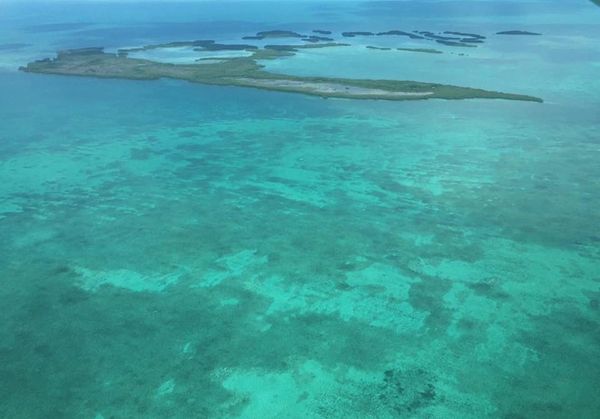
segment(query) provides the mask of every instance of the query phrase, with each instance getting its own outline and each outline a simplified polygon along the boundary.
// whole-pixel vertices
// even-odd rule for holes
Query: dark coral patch
[[[437,392],[434,383],[434,378],[431,374],[424,370],[419,368],[410,368],[408,369],[389,369],[384,372],[383,382],[379,387],[379,400],[391,410],[400,417],[404,417],[415,414],[420,410],[435,403],[437,396]]]

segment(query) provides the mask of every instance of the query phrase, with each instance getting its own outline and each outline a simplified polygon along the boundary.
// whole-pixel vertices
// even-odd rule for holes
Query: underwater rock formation
[[[325,30],[316,29],[311,32],[323,35],[328,35],[332,34],[332,31],[326,30]]]
[[[377,389],[378,393],[378,399],[399,417],[413,417],[421,410],[435,403],[438,396],[436,389],[437,380],[432,374],[420,368],[414,369],[391,369],[385,371],[383,381]]]

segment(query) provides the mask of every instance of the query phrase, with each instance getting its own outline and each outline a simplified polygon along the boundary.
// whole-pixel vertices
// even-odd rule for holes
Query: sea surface
[[[213,2],[190,3],[0,2],[0,418],[600,418],[600,31],[600,8],[585,0],[493,1],[431,1],[383,2]],[[293,57],[265,63],[268,70],[290,74],[429,81],[539,96],[545,103],[487,100],[399,102],[331,99],[242,88],[206,86],[173,80],[137,81],[19,73],[18,67],[66,48],[104,46],[108,50],[163,42],[200,39],[239,43],[242,36],[275,29],[309,32],[313,29],[340,31],[422,30],[475,32],[488,38],[475,49],[436,45],[444,54],[373,50],[364,46],[425,47],[403,37],[354,37],[350,47],[302,51]],[[542,36],[500,36],[505,29],[539,32]]]

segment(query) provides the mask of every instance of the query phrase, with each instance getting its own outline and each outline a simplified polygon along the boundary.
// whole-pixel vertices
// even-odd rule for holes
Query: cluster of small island
[[[430,31],[415,31],[409,32],[398,30],[392,30],[388,31],[375,33],[373,32],[342,32],[342,36],[346,37],[367,36],[403,36],[413,40],[423,40],[434,41],[440,44],[458,47],[473,47],[477,44],[483,43],[486,37],[481,35],[469,33],[450,31],[446,31],[441,34],[437,34]]]
[[[170,78],[205,84],[250,87],[268,90],[306,94],[330,98],[404,100],[427,99],[467,99],[482,98],[542,102],[540,98],[527,95],[499,92],[444,84],[396,80],[354,79],[331,77],[308,77],[274,73],[266,70],[261,61],[293,56],[302,50],[350,46],[350,44],[335,42],[331,31],[315,28],[313,36],[285,30],[264,31],[242,38],[247,41],[292,38],[306,42],[301,44],[289,43],[275,43],[258,46],[250,43],[230,44],[219,43],[213,40],[178,41],[133,48],[120,49],[115,53],[105,52],[103,48],[84,48],[59,51],[56,57],[35,61],[21,68],[24,72],[143,80]],[[441,34],[425,31],[404,32],[400,31],[389,31],[375,34],[368,32],[343,32],[342,36],[349,39],[358,36],[406,36],[412,39],[426,39],[450,46],[460,46],[483,43],[486,37],[478,34],[450,31]],[[200,58],[190,64],[178,64],[167,62],[160,62],[135,55],[140,52],[173,48],[188,48],[194,51],[244,51],[245,56]],[[432,48],[407,48],[399,47],[394,50],[438,54],[443,52]],[[391,47],[366,46],[367,49],[391,50]],[[517,33],[501,33],[509,35],[517,35]]]
[[[443,45],[457,47],[474,47],[485,42],[486,36],[478,34],[472,33],[453,31],[446,31],[439,33],[421,30],[414,30],[410,32],[399,30],[389,30],[381,32],[359,31],[347,31],[341,32],[341,36],[345,38],[366,37],[375,36],[379,37],[388,36],[399,36],[406,37],[412,40],[418,40],[433,41]],[[264,31],[256,33],[255,35],[245,36],[241,39],[248,40],[261,40],[279,38],[296,38],[306,42],[314,43],[321,42],[331,42],[335,41],[330,30],[314,29],[311,34],[301,34],[295,31],[283,30]],[[495,35],[541,35],[540,33],[518,30],[499,31]],[[379,47],[369,46],[373,49],[393,49],[386,47]],[[427,52],[431,50],[430,48],[424,48]],[[403,48],[399,48],[399,50],[408,50]]]
[[[256,33],[256,35],[249,36],[245,36],[241,39],[248,40],[260,40],[276,38],[298,38],[306,42],[319,42],[323,41],[328,42],[334,41],[334,39],[329,37],[321,36],[322,35],[330,35],[332,31],[316,30],[312,32],[320,35],[303,35],[293,31],[279,30],[274,30],[272,31],[264,31]]]
[[[398,30],[390,30],[381,32],[359,31],[346,31],[339,33],[344,38],[367,37],[379,37],[394,36],[405,37],[411,40],[417,40],[430,41],[447,46],[454,47],[472,48],[484,43],[488,37],[482,35],[473,33],[454,31],[446,31],[437,33],[429,31],[419,30],[408,31]],[[254,35],[242,37],[246,40],[260,40],[280,38],[296,38],[302,41],[311,43],[326,42],[334,42],[333,32],[329,30],[318,29],[314,29],[310,35],[287,30],[279,30],[258,32]],[[400,51],[440,54],[444,52],[434,48],[420,48],[398,47],[394,48],[387,46],[383,47],[381,46],[367,45],[366,48],[373,50],[389,51],[393,50]],[[519,30],[509,30],[505,31],[496,32],[496,35],[523,35],[527,36],[535,35],[539,36],[541,33]],[[459,53],[461,56],[466,54]]]

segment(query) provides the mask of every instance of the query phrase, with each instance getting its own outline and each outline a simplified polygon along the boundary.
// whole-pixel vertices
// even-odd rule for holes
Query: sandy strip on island
[[[308,93],[323,94],[333,94],[350,95],[354,97],[371,97],[369,96],[380,97],[384,96],[391,97],[419,97],[433,95],[433,91],[419,92],[389,91],[388,90],[365,88],[342,84],[332,83],[309,82],[293,80],[236,78],[235,81],[242,85],[279,89],[284,90],[288,89],[294,91],[304,91]]]

